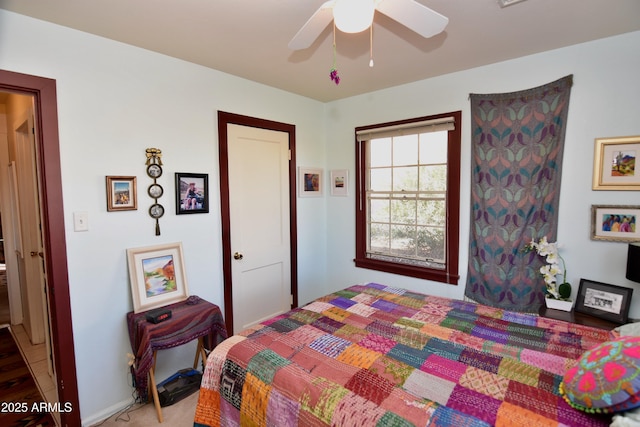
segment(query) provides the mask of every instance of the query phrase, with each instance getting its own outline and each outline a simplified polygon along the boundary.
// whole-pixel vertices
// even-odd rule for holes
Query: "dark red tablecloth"
[[[147,398],[148,386],[148,373],[153,364],[153,355],[155,351],[179,346],[203,336],[205,348],[210,350],[228,337],[222,314],[218,306],[196,297],[191,297],[190,299],[163,307],[172,311],[172,318],[157,324],[146,321],[147,312],[135,313],[130,311],[127,315],[127,322],[131,345],[136,358],[133,373],[136,388],[139,396],[144,402]],[[192,305],[193,300],[198,301]]]

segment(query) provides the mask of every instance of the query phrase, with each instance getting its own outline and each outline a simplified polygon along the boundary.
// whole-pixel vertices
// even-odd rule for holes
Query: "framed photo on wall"
[[[315,168],[299,167],[299,175],[298,184],[300,197],[319,197],[323,195],[323,169]]]
[[[628,315],[633,289],[594,281],[581,278],[575,309],[577,311],[622,324],[628,322]]]
[[[209,213],[208,185],[208,175],[197,173],[175,173],[176,199],[176,214]]]
[[[127,249],[127,255],[133,303],[135,313],[149,310],[185,300],[188,296],[188,290],[184,266],[181,243],[172,243],[147,247]]]
[[[626,242],[633,242],[640,241],[640,231],[637,227],[638,220],[640,219],[640,206],[610,205],[592,205],[591,210],[591,239],[596,240]]]
[[[348,170],[344,169],[345,170],[331,170],[331,196],[348,196]]]
[[[593,185],[593,190],[640,190],[640,171],[635,170],[636,159],[640,153],[640,136],[630,136],[626,137],[606,138],[596,138],[595,143]]]
[[[137,201],[136,176],[106,176],[107,209],[107,211],[137,210]]]

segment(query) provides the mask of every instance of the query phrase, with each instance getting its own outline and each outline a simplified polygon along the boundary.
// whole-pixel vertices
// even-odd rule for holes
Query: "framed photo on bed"
[[[595,143],[593,185],[593,190],[640,190],[640,170],[636,170],[635,165],[638,155],[640,155],[640,136],[629,136],[627,137],[605,138],[596,138]]]
[[[197,173],[175,173],[176,199],[176,214],[209,213],[208,185],[208,175]]]
[[[107,209],[107,211],[137,210],[137,201],[136,178],[135,176],[106,176]]]
[[[185,300],[188,296],[188,291],[182,251],[182,244],[178,242],[153,246],[127,249],[128,264],[133,303],[135,313],[149,310]]]
[[[640,215],[640,206],[614,205],[592,205],[591,210],[591,239],[596,240],[626,242],[633,242],[640,241],[640,231],[637,226]]]
[[[586,279],[581,279],[575,309],[578,312],[584,313],[622,324],[628,322],[628,315],[633,289],[594,281]]]

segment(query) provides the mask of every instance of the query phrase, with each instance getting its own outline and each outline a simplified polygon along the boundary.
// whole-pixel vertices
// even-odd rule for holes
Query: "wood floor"
[[[11,325],[12,330],[20,347],[24,354],[28,364],[43,395],[47,402],[54,403],[58,402],[57,395],[57,391],[53,379],[48,373],[45,344],[32,345],[25,330],[21,324],[19,325]],[[10,323],[9,308],[7,293],[7,287],[2,282],[2,276],[0,272],[0,325]],[[60,418],[58,413],[52,413],[57,424],[60,425]]]

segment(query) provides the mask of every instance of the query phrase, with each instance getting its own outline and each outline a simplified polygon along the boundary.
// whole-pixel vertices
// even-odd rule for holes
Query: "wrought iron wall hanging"
[[[157,180],[163,173],[161,156],[162,154],[160,149],[154,148],[148,148],[146,151],[146,169],[147,175],[153,179],[153,183],[148,188],[148,195],[155,200],[149,209],[149,215],[156,220],[155,235],[159,236],[160,234],[159,218],[163,216],[165,211],[164,206],[158,203],[158,199],[163,195],[164,191],[163,187],[157,183]]]

